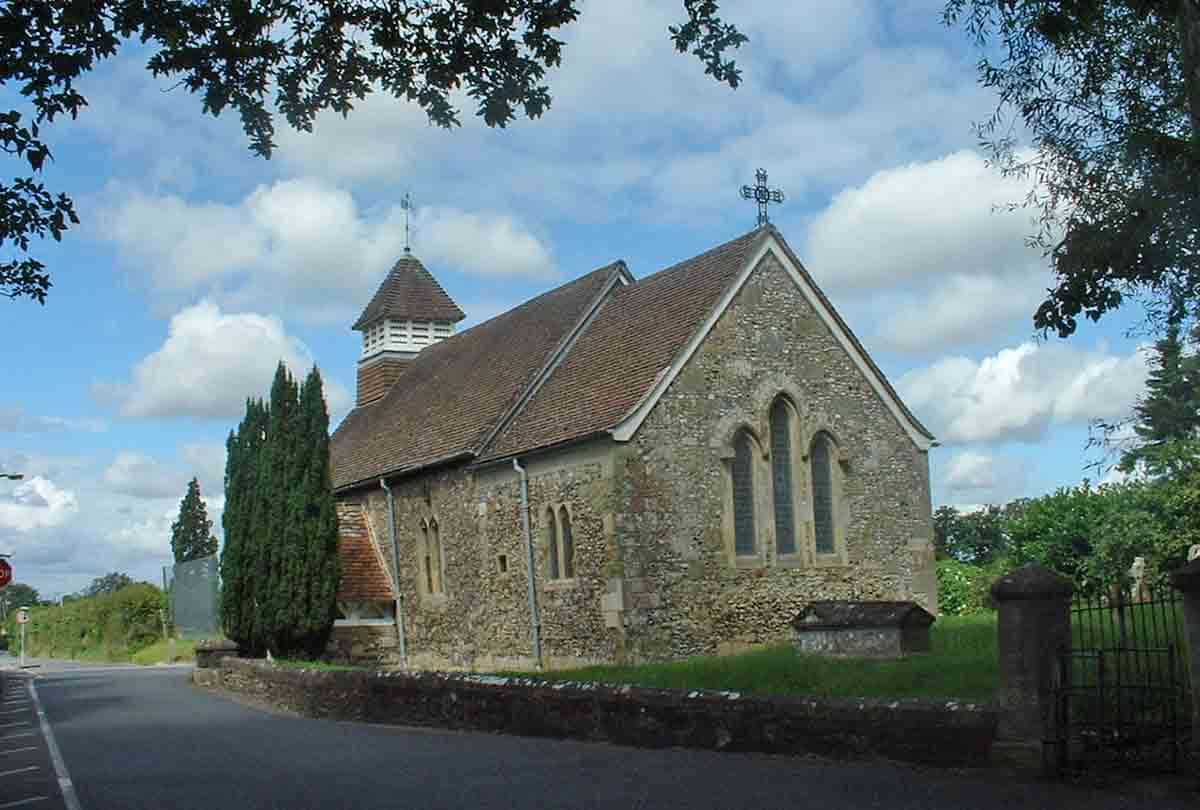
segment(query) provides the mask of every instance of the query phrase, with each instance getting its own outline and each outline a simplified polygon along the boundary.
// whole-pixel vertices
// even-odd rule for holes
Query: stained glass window
[[[776,401],[770,414],[772,453],[772,471],[776,538],[778,554],[793,554],[796,550],[793,498],[793,482],[791,452],[791,413],[789,405],[781,399]]]
[[[753,446],[751,437],[747,433],[741,432],[735,441],[735,453],[732,469],[733,499],[735,538],[735,553],[739,555],[753,555],[756,549],[754,515],[753,467]]]
[[[832,452],[831,441],[826,434],[818,434],[814,439],[811,451],[811,474],[813,490],[813,504],[816,553],[828,554],[835,552],[834,531],[834,499],[831,460]]]

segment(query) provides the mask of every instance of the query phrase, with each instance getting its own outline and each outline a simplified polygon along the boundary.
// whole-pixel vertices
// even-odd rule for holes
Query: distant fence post
[[[1041,744],[1050,738],[1053,713],[1053,679],[1059,656],[1071,648],[1070,607],[1073,585],[1069,580],[1041,566],[1026,565],[1002,577],[992,585],[991,594],[997,606],[1000,677],[998,739],[1003,742],[1027,747],[1029,755],[1041,759]]]
[[[1191,694],[1192,698],[1192,750],[1196,761],[1200,761],[1200,559],[1195,559],[1170,575],[1171,585],[1182,593],[1184,602],[1184,612],[1188,650],[1182,651],[1189,665]]]

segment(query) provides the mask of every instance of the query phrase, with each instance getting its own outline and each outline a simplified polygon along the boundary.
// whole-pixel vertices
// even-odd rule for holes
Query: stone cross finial
[[[747,185],[743,186],[741,190],[741,196],[745,199],[757,201],[758,207],[758,226],[761,227],[769,223],[768,208],[769,203],[782,203],[785,199],[782,191],[777,189],[770,189],[767,184],[768,173],[761,168],[756,171],[756,185],[752,187]]]

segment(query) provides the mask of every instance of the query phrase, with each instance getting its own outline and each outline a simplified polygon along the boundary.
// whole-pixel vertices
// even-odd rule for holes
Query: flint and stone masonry
[[[815,600],[911,600],[936,613],[928,457],[913,439],[774,253],[768,251],[628,442],[603,434],[559,448],[521,455],[527,472],[543,662],[547,669],[601,662],[639,662],[733,652],[755,645],[790,641],[791,623],[804,605]],[[459,463],[388,480],[393,493],[409,667],[424,669],[524,669],[534,666],[519,479],[508,458],[489,464]],[[781,555],[775,532],[770,454],[770,411],[781,396],[793,413],[792,461],[797,549]],[[755,554],[734,555],[731,466],[737,432],[747,430],[755,437]],[[817,554],[808,452],[818,432],[834,441],[836,546],[831,554]],[[340,491],[340,499],[364,505],[371,537],[389,573],[392,569],[387,494],[376,484]],[[575,570],[569,579],[550,579],[550,511],[569,515]],[[422,527],[435,520],[440,533],[440,593],[428,589]],[[639,351],[633,334],[625,351]]]

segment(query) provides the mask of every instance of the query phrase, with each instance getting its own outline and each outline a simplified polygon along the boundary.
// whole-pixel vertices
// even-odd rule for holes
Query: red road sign
[[[12,579],[12,569],[10,564],[6,560],[0,559],[0,590],[9,585]]]

